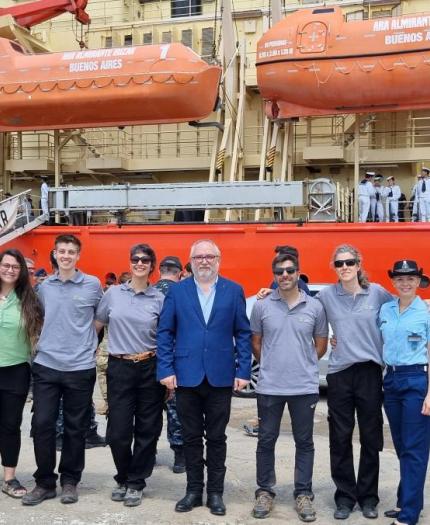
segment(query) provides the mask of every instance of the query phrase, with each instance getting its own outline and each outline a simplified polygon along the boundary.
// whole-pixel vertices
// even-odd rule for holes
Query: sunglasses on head
[[[274,275],[278,276],[282,276],[284,273],[285,272],[289,275],[293,275],[297,270],[296,268],[292,267],[285,268],[281,268],[277,267],[279,268],[274,268],[273,271]]]
[[[129,259],[131,263],[136,265],[137,264],[140,262],[143,264],[150,264],[151,262],[151,258],[148,256],[133,256]]]
[[[335,260],[334,263],[335,268],[342,268],[345,264],[347,267],[351,267],[357,264],[358,261],[355,259],[347,259],[345,260]]]

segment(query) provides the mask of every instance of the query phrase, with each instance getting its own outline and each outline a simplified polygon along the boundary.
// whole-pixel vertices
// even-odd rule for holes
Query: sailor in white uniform
[[[48,196],[49,192],[49,188],[47,182],[47,178],[46,176],[42,176],[42,182],[40,190],[41,194],[41,205],[42,215],[46,215],[46,219],[50,218],[49,217]]]
[[[372,180],[376,173],[369,171],[365,173],[365,178],[360,182],[358,186],[359,212],[359,222],[363,223],[367,222],[368,217],[370,209],[371,196],[374,198],[375,192]]]
[[[423,167],[421,172],[422,176],[421,180],[418,184],[417,191],[418,195],[419,217],[420,222],[430,222],[430,169],[426,167]]]
[[[412,206],[411,217],[411,222],[418,222],[420,217],[419,202],[419,197],[421,189],[421,185],[424,174],[422,170],[417,176],[417,181],[412,189],[411,196],[411,200],[413,204]]]
[[[387,178],[388,187],[387,185],[383,190],[383,194],[386,200],[386,222],[399,222],[398,213],[398,202],[400,198],[401,194],[401,190],[399,186],[395,183],[395,177],[391,176]]]
[[[384,176],[377,174],[374,178],[374,187],[375,197],[373,200],[371,197],[371,212],[372,218],[374,222],[384,222],[384,216],[383,193],[383,188],[381,182]]]

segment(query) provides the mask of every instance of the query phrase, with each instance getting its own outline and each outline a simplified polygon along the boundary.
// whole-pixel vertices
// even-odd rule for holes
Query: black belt
[[[420,371],[427,372],[428,370],[428,364],[416,364],[412,365],[396,365],[390,366],[392,365],[387,365],[387,371],[390,372],[411,372]]]

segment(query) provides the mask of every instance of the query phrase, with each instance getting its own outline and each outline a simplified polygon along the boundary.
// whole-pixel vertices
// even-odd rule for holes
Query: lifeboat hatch
[[[318,53],[326,50],[326,44],[328,28],[323,22],[312,22],[303,26],[298,36],[298,43],[297,47],[300,53]]]

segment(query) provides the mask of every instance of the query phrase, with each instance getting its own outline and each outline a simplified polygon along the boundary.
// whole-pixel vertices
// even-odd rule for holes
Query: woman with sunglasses
[[[43,317],[42,308],[32,288],[25,259],[18,250],[10,249],[0,253],[0,339],[1,343],[0,362],[0,454],[4,471],[4,480],[1,491],[14,498],[22,498],[27,491],[16,478],[15,473],[19,455],[21,442],[21,434],[20,429],[23,411],[28,392],[30,380],[30,367],[29,362],[31,351],[40,333]]]
[[[364,518],[377,518],[379,463],[379,453],[383,447],[382,386],[382,340],[378,324],[378,316],[381,305],[393,299],[391,295],[378,284],[369,283],[361,265],[362,257],[357,249],[349,245],[341,245],[336,248],[332,261],[339,282],[320,291],[317,297],[323,304],[336,341],[336,346],[330,354],[327,379],[328,388],[327,393],[331,472],[336,488],[334,497],[336,506],[334,518],[347,520],[356,503],[360,504]],[[359,428],[361,449],[357,478],[354,469],[352,440],[356,414]]]
[[[429,457],[430,437],[430,390],[429,383],[430,315],[427,306],[417,295],[418,287],[428,285],[428,279],[414,260],[395,261],[393,270],[387,271],[399,296],[381,307],[379,322],[383,338],[383,355],[387,370],[384,380],[384,406],[388,419],[395,449],[400,462],[400,481],[397,493],[397,507],[384,514],[396,519],[392,525],[416,525],[424,505],[424,487]]]
[[[130,249],[130,265],[131,281],[115,286],[111,286],[100,301],[96,314],[96,326],[99,331],[103,325],[109,325],[108,350],[109,355],[107,373],[108,420],[107,437],[117,471],[114,477],[118,485],[112,490],[111,500],[123,502],[125,506],[136,506],[141,503],[143,490],[146,485],[146,480],[152,473],[155,461],[157,442],[162,429],[162,414],[166,389],[156,380],[156,331],[164,298],[163,294],[149,283],[149,278],[155,268],[156,257],[152,248],[146,244],[137,244]]]

